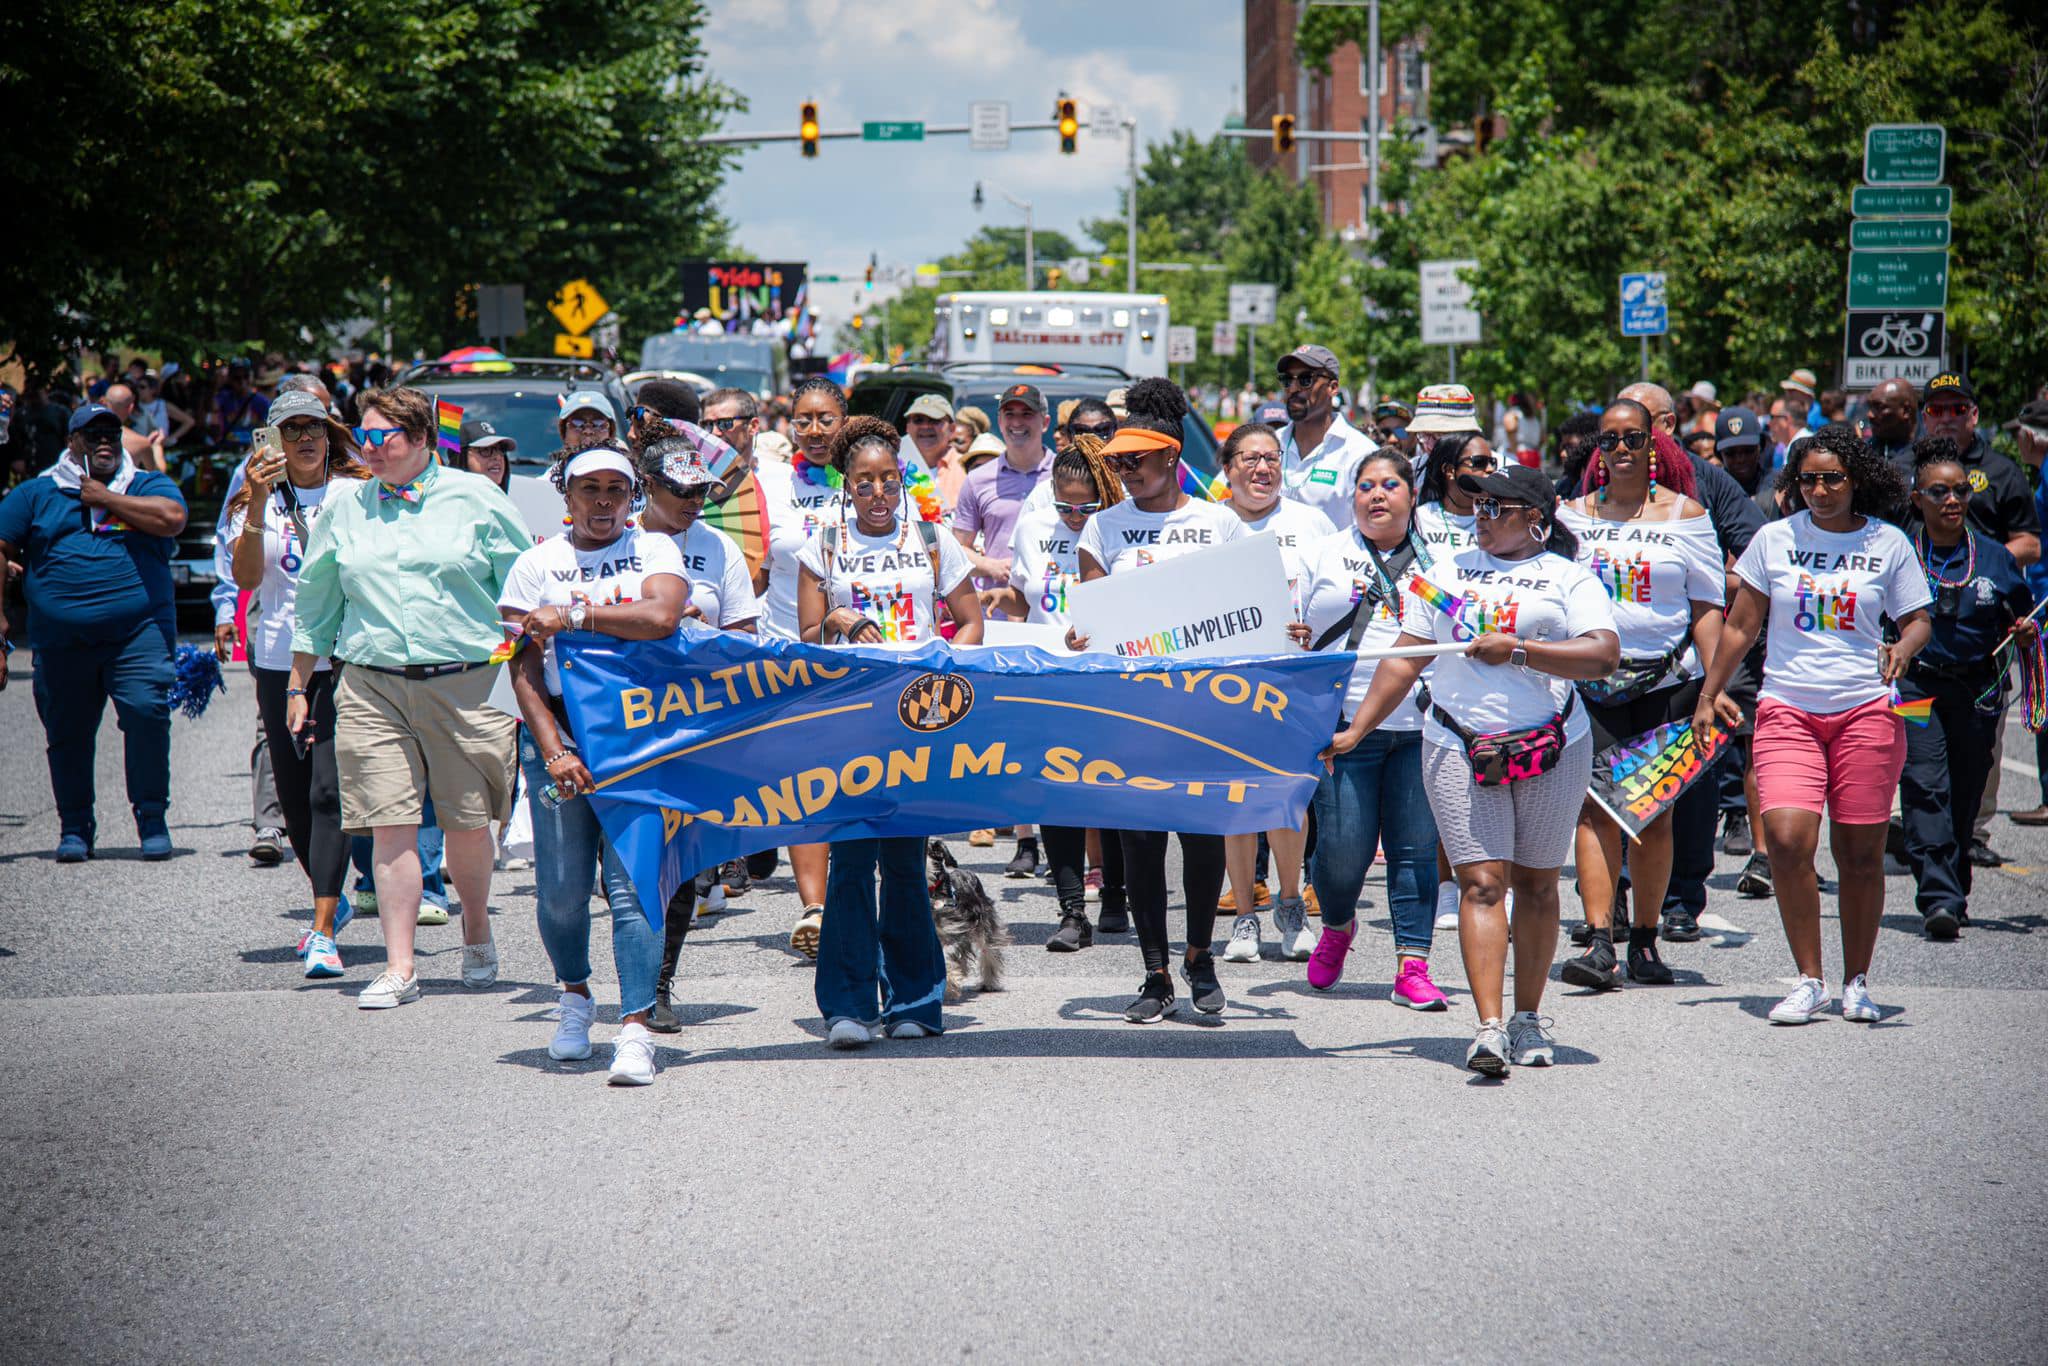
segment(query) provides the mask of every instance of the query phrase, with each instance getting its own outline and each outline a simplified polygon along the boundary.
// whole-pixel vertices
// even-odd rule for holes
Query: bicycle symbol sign
[[[1945,353],[1945,314],[1939,311],[1911,310],[1850,311],[1845,332],[1845,387],[1858,390],[1868,389],[1884,379],[1901,378],[1922,385],[1942,370]]]

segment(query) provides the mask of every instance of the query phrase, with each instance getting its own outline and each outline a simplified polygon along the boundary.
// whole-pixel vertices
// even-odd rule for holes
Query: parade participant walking
[[[672,637],[690,593],[680,553],[671,535],[636,527],[631,512],[642,487],[633,462],[621,447],[607,443],[559,455],[549,476],[566,501],[568,529],[521,553],[505,578],[497,603],[505,621],[517,623],[527,642],[512,662],[512,687],[527,725],[518,745],[534,830],[538,928],[562,994],[548,1054],[559,1061],[589,1058],[594,1011],[589,953],[593,877],[601,878],[612,921],[613,956],[621,990],[620,1025],[609,1074],[611,1085],[648,1085],[655,1079],[654,1043],[649,1027],[663,945],[641,904],[631,877],[602,830],[590,803],[576,798],[595,789],[564,705],[554,638],[568,631],[637,641]]]
[[[880,418],[860,417],[843,422],[831,445],[832,468],[841,476],[846,509],[841,520],[822,529],[800,555],[799,617],[806,642],[907,648],[938,639],[938,614],[942,602],[955,622],[954,644],[979,644],[983,619],[965,550],[936,526],[918,519],[908,504],[896,430]],[[879,1026],[892,1038],[917,1038],[940,1033],[946,971],[925,881],[925,843],[920,836],[839,840],[832,845],[815,989],[831,1048],[863,1048]]]
[[[701,519],[707,496],[718,484],[706,464],[701,446],[712,446],[714,440],[697,428],[682,435],[651,442],[639,450],[635,461],[647,500],[640,522],[647,531],[669,534],[679,551],[690,588],[682,619],[715,629],[754,634],[760,611],[744,556],[730,537]],[[680,1026],[670,1001],[673,978],[691,917],[679,909],[665,918],[661,965],[649,1027],[659,1033],[679,1032]],[[733,896],[751,884],[746,859],[732,859],[715,871]],[[697,881],[701,886],[711,874],[699,873]]]
[[[1145,378],[1131,385],[1125,395],[1127,416],[1103,452],[1129,498],[1088,518],[1077,552],[1083,582],[1132,571],[1245,536],[1244,523],[1224,507],[1191,498],[1180,486],[1178,472],[1186,399],[1177,386],[1165,378]],[[1168,968],[1171,946],[1167,925],[1166,863],[1169,832],[1128,830],[1121,832],[1130,903],[1146,973],[1138,998],[1127,1007],[1124,1018],[1133,1023],[1151,1023],[1174,1011],[1175,994]],[[1197,1011],[1216,1015],[1227,1005],[1211,949],[1218,900],[1225,874],[1224,840],[1221,835],[1180,833],[1188,936],[1181,971]],[[1068,647],[1085,651],[1089,640],[1068,627]]]
[[[572,452],[611,441],[618,435],[619,423],[617,414],[609,398],[600,390],[588,389],[574,392],[563,398],[557,426],[564,448]]]
[[[1921,396],[1921,415],[1926,436],[1950,438],[1967,474],[1972,493],[1967,518],[1974,529],[2002,544],[2022,568],[2041,560],[2041,528],[2027,476],[2012,459],[1992,449],[1989,433],[1979,430],[1975,392],[1967,377],[1948,371],[1931,378]],[[1906,486],[1912,484],[1917,446],[1902,454],[1894,450],[1890,460]]]
[[[942,395],[929,393],[919,396],[904,412],[905,439],[909,449],[903,452],[906,472],[918,464],[933,476],[941,507],[949,514],[956,506],[960,489],[967,475],[952,451],[951,439],[953,412],[950,402]]]
[[[1284,455],[1280,439],[1271,427],[1253,423],[1234,428],[1220,450],[1219,462],[1230,491],[1228,506],[1241,520],[1248,535],[1270,535],[1279,545],[1291,596],[1297,602],[1310,551],[1335,534],[1335,527],[1318,507],[1282,495]],[[1303,855],[1307,839],[1303,830],[1276,829],[1264,833],[1278,870],[1281,893],[1272,913],[1283,959],[1306,962],[1316,942],[1307,925],[1307,906],[1302,894]],[[1235,915],[1231,936],[1222,956],[1226,962],[1257,962],[1262,951],[1255,889],[1258,834],[1226,835],[1226,859]],[[1283,371],[1284,375],[1300,373],[1300,364]],[[1298,351],[1285,361],[1301,359]],[[1290,387],[1290,396],[1303,391]]]
[[[1407,427],[1414,414],[1409,406],[1394,399],[1383,399],[1373,408],[1374,435],[1382,447],[1390,447],[1399,452],[1403,458],[1413,462],[1417,437]]]
[[[1576,562],[1576,540],[1557,518],[1553,486],[1538,471],[1516,464],[1499,473],[1459,476],[1459,486],[1474,499],[1477,545],[1409,580],[1396,646],[1465,642],[1465,651],[1436,659],[1422,757],[1423,783],[1460,890],[1460,943],[1480,1025],[1466,1058],[1469,1068],[1500,1077],[1512,1067],[1553,1064],[1555,1045],[1539,1012],[1558,936],[1558,874],[1571,845],[1591,766],[1589,725],[1569,684],[1611,675],[1620,656],[1611,604],[1594,577]],[[1407,701],[1425,661],[1408,657],[1381,661],[1364,699],[1326,754],[1331,760],[1352,750]],[[1504,897],[1514,888],[1514,1014],[1502,1024],[1502,994],[1510,937]]]
[[[1306,342],[1280,359],[1277,365],[1288,422],[1277,434],[1276,444],[1283,457],[1282,480],[1286,496],[1321,512],[1333,532],[1338,519],[1348,517],[1358,463],[1377,447],[1372,438],[1351,425],[1336,408],[1340,364],[1332,351]]]
[[[509,435],[498,432],[493,424],[484,418],[464,420],[460,428],[460,468],[480,475],[494,484],[502,491],[508,489],[510,476],[510,457],[517,449],[516,440]]]
[[[283,449],[259,446],[249,460],[244,485],[224,507],[234,583],[254,595],[259,611],[249,650],[272,781],[294,854],[310,882],[314,900],[313,923],[295,947],[309,979],[344,975],[335,939],[352,914],[343,892],[351,852],[341,824],[341,797],[334,753],[334,674],[326,659],[318,660],[305,688],[311,725],[297,736],[287,726],[287,704],[298,579],[315,524],[331,498],[345,497],[372,474],[356,459],[354,439],[310,392],[296,391],[281,395],[269,411]]]
[[[1429,804],[1416,798],[1422,787],[1422,710],[1409,698],[1353,748],[1334,757],[1313,798],[1318,840],[1311,870],[1323,923],[1306,975],[1311,988],[1328,990],[1336,985],[1355,939],[1357,908],[1377,850],[1385,851],[1385,881],[1397,959],[1392,1001],[1422,1012],[1446,1009],[1445,997],[1430,976],[1438,833]],[[1404,587],[1410,574],[1424,570],[1411,532],[1414,494],[1408,459],[1397,451],[1381,451],[1361,464],[1353,495],[1353,525],[1314,546],[1300,591],[1301,619],[1289,628],[1297,644],[1328,651],[1372,651],[1387,648],[1403,633]],[[1379,665],[1360,658],[1348,681],[1343,715],[1356,715]]]
[[[1767,622],[1769,630],[1752,751],[1775,893],[1801,982],[1769,1012],[1773,1023],[1807,1023],[1831,1002],[1823,971],[1819,895],[1814,859],[1823,814],[1831,819],[1830,842],[1838,872],[1844,967],[1843,1015],[1850,1020],[1874,1021],[1882,1017],[1867,988],[1884,896],[1882,864],[1889,815],[1905,758],[1904,722],[1889,707],[1889,692],[1929,639],[1931,593],[1909,540],[1879,516],[1904,500],[1895,468],[1842,428],[1828,428],[1792,453],[1778,480],[1793,502],[1793,514],[1762,529],[1735,567],[1741,583],[1696,705],[1694,728],[1738,725],[1741,709],[1725,692],[1736,667]],[[1898,641],[1884,644],[1880,619],[1889,616],[1899,629]]]
[[[1925,723],[1905,727],[1906,755],[1899,789],[1907,860],[1916,882],[1916,902],[1930,939],[1953,940],[1967,919],[1973,867],[1969,854],[1974,823],[2005,715],[2010,654],[1999,653],[2009,630],[2018,649],[2031,649],[2037,626],[2026,618],[2034,604],[2020,570],[2005,547],[1967,524],[1972,492],[1967,470],[1949,437],[1932,437],[1919,442],[1910,537],[1931,594],[1931,636],[1898,684],[1905,701],[1929,701]]]
[[[1089,517],[1124,498],[1122,486],[1101,462],[1106,439],[1091,433],[1072,438],[1070,448],[1055,459],[1050,481],[1053,499],[1044,509],[1028,509],[1019,517],[1010,546],[1011,578],[1006,587],[981,593],[984,609],[1001,610],[1011,619],[1066,628],[1068,590],[1080,580],[1078,547]],[[1091,831],[1082,828],[1046,825],[1043,834],[1060,912],[1060,924],[1045,946],[1052,952],[1074,952],[1092,945],[1094,930],[1085,911],[1091,883],[1087,867]],[[1127,930],[1121,847],[1116,831],[1100,832],[1108,883],[1098,871],[1092,886],[1103,898],[1104,929]]]
[[[1407,427],[1414,440],[1414,454],[1417,460],[1427,456],[1444,437],[1457,434],[1482,435],[1476,416],[1477,400],[1469,388],[1460,384],[1450,383],[1426,386],[1418,393],[1413,417]]]
[[[493,856],[490,822],[509,812],[515,722],[486,702],[494,681],[488,660],[503,638],[496,601],[505,575],[533,538],[507,496],[480,476],[444,468],[435,461],[434,401],[417,389],[368,390],[361,399],[360,455],[375,479],[327,499],[300,569],[286,728],[301,735],[312,714],[307,694],[319,659],[331,657],[345,666],[335,684],[335,742],[344,830],[372,835],[375,894],[385,942],[387,966],[356,1000],[365,1009],[393,1008],[419,998],[413,950],[422,894],[417,835],[430,795],[463,911],[463,985],[482,988],[496,982],[498,963],[487,916]]]
[[[1591,572],[1612,602],[1622,661],[1614,674],[1576,685],[1591,726],[1594,754],[1694,714],[1700,676],[1718,641],[1725,590],[1723,558],[1705,509],[1690,495],[1695,487],[1689,460],[1668,457],[1659,465],[1659,442],[1648,409],[1633,400],[1617,399],[1604,410],[1578,501],[1559,505],[1559,518],[1578,541],[1577,560]],[[1562,978],[1569,983],[1607,991],[1622,984],[1613,941],[1613,916],[1623,897],[1620,887],[1625,837],[1615,819],[1588,795],[1579,815],[1575,859],[1585,922],[1591,927],[1587,952],[1563,965]],[[1658,952],[1657,940],[1672,860],[1672,819],[1669,808],[1644,828],[1627,853],[1634,917],[1627,930],[1626,964],[1629,981],[1666,986],[1675,979]]]
[[[173,853],[166,815],[170,794],[170,706],[175,616],[170,560],[188,512],[177,485],[161,473],[137,469],[122,447],[120,420],[105,406],[90,403],[71,413],[66,450],[51,469],[16,486],[0,502],[0,588],[18,563],[24,570],[35,666],[32,691],[47,742],[47,762],[59,823],[58,862],[81,862],[93,856],[97,835],[94,780],[96,740],[106,704],[111,698],[124,739],[126,786],[144,860],[168,859]],[[0,648],[0,688],[6,685],[8,660]],[[0,607],[0,642],[10,627]]]

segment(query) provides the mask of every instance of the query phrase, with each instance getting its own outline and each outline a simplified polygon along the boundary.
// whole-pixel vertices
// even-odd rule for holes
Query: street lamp
[[[1035,289],[1035,247],[1033,207],[1030,202],[1016,198],[999,187],[990,187],[1010,204],[1023,212],[1025,219],[1025,285],[1027,290]],[[984,203],[983,182],[976,181],[972,202],[975,209],[980,212]]]

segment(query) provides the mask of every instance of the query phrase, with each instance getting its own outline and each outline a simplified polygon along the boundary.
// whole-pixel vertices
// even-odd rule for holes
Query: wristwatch
[[[1529,663],[1528,656],[1525,648],[1519,645],[1512,649],[1509,659],[1509,664],[1527,668]]]
[[[589,608],[587,603],[579,602],[571,606],[568,615],[569,626],[573,630],[580,631],[584,629],[589,616]]]

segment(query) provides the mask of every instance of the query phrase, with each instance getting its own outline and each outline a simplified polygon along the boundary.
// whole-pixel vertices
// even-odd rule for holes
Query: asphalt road
[[[1737,899],[1725,858],[1711,910],[1740,931],[1666,949],[1681,984],[1596,998],[1553,987],[1560,1066],[1490,1084],[1460,1069],[1473,1023],[1454,941],[1441,936],[1433,966],[1454,1008],[1423,1016],[1390,1005],[1391,933],[1377,886],[1347,982],[1320,996],[1291,962],[1222,967],[1232,1004],[1218,1023],[1127,1027],[1118,1014],[1140,975],[1129,935],[1069,957],[1039,951],[1054,922],[1049,888],[999,878],[1006,849],[973,852],[1016,933],[1010,988],[948,1009],[945,1037],[840,1056],[822,1048],[807,963],[786,949],[795,898],[779,878],[691,936],[678,989],[687,1028],[661,1040],[659,1083],[637,1092],[603,1084],[616,997],[599,920],[600,1049],[586,1065],[547,1060],[552,978],[533,927],[530,873],[500,874],[493,909],[505,980],[481,994],[458,987],[459,928],[421,930],[423,1002],[376,1015],[350,1005],[380,957],[370,922],[344,935],[345,982],[305,984],[289,950],[311,906],[297,869],[258,870],[245,859],[251,694],[245,677],[200,721],[176,721],[172,862],[140,864],[123,807],[113,717],[100,734],[101,858],[61,868],[23,653],[0,704],[0,732],[18,759],[0,769],[0,1217],[0,1360],[767,1359],[1295,1360],[1336,1355],[1451,1360],[2044,1360],[2048,1088],[2035,1049],[2048,967],[2048,832],[1993,825],[2012,867],[1980,876],[1974,924],[1955,945],[1921,940],[1907,880],[1894,877],[1874,988],[1886,1021],[1776,1029],[1761,1019],[1792,973],[1772,904]],[[2008,770],[2004,806],[2033,805],[2031,779]],[[2007,757],[2031,766],[2031,738],[2011,727]]]

